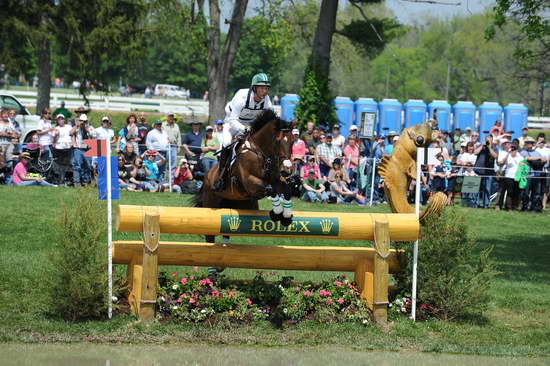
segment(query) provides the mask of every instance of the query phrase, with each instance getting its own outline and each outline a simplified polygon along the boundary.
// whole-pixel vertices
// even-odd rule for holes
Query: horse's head
[[[294,141],[294,137],[291,133],[293,126],[293,124],[281,119],[271,110],[265,110],[251,123],[251,133],[255,142],[266,154],[279,158],[281,162],[291,157],[291,149]]]

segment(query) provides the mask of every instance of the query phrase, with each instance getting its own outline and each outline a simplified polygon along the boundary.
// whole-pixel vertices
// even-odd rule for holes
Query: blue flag
[[[98,165],[98,180],[99,200],[107,200],[107,173],[106,164],[107,162],[106,157],[98,157],[97,163]],[[119,198],[118,168],[118,162],[116,156],[111,156],[111,196],[112,200],[118,200]]]

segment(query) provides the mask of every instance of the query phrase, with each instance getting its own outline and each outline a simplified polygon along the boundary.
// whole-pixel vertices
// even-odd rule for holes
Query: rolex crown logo
[[[237,216],[233,216],[228,219],[229,230],[234,232],[238,230],[241,223],[241,219]]]
[[[333,224],[332,220],[325,219],[320,221],[321,228],[323,233],[327,233],[327,235],[331,231]]]

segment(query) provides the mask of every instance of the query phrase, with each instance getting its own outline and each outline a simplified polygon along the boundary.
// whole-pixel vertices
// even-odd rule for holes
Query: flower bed
[[[370,312],[359,296],[359,292],[351,281],[343,274],[332,279],[318,283],[293,283],[290,278],[284,277],[276,281],[266,281],[266,278],[275,277],[276,273],[268,273],[258,272],[252,281],[236,281],[227,279],[222,276],[214,281],[196,269],[194,272],[180,274],[176,272],[161,274],[159,295],[157,300],[159,308],[158,314],[161,318],[195,322],[225,320],[239,322],[248,322],[256,320],[269,320],[276,323],[296,323],[302,320],[313,320],[321,322],[359,322],[366,325],[370,323]]]

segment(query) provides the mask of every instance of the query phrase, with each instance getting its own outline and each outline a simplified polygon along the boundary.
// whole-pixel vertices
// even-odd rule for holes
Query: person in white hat
[[[101,120],[101,127],[97,128],[96,131],[97,139],[104,140],[110,140],[111,144],[115,143],[116,142],[116,138],[113,129],[109,128],[111,126],[111,122],[108,116],[104,116]],[[86,114],[82,114],[80,117],[80,121],[88,121],[88,118]]]
[[[80,112],[71,131],[74,149],[73,150],[72,166],[73,172],[73,182],[76,188],[82,184],[87,184],[91,181],[93,158],[84,156],[84,154],[89,148],[83,141],[87,139],[92,139],[96,137],[96,132],[94,128],[89,125],[87,115]]]
[[[298,129],[292,129],[292,133],[294,140],[292,147],[292,151],[291,158],[295,165],[297,170],[301,169],[304,162],[304,158],[306,154],[307,150],[305,141],[300,138],[300,133]]]

